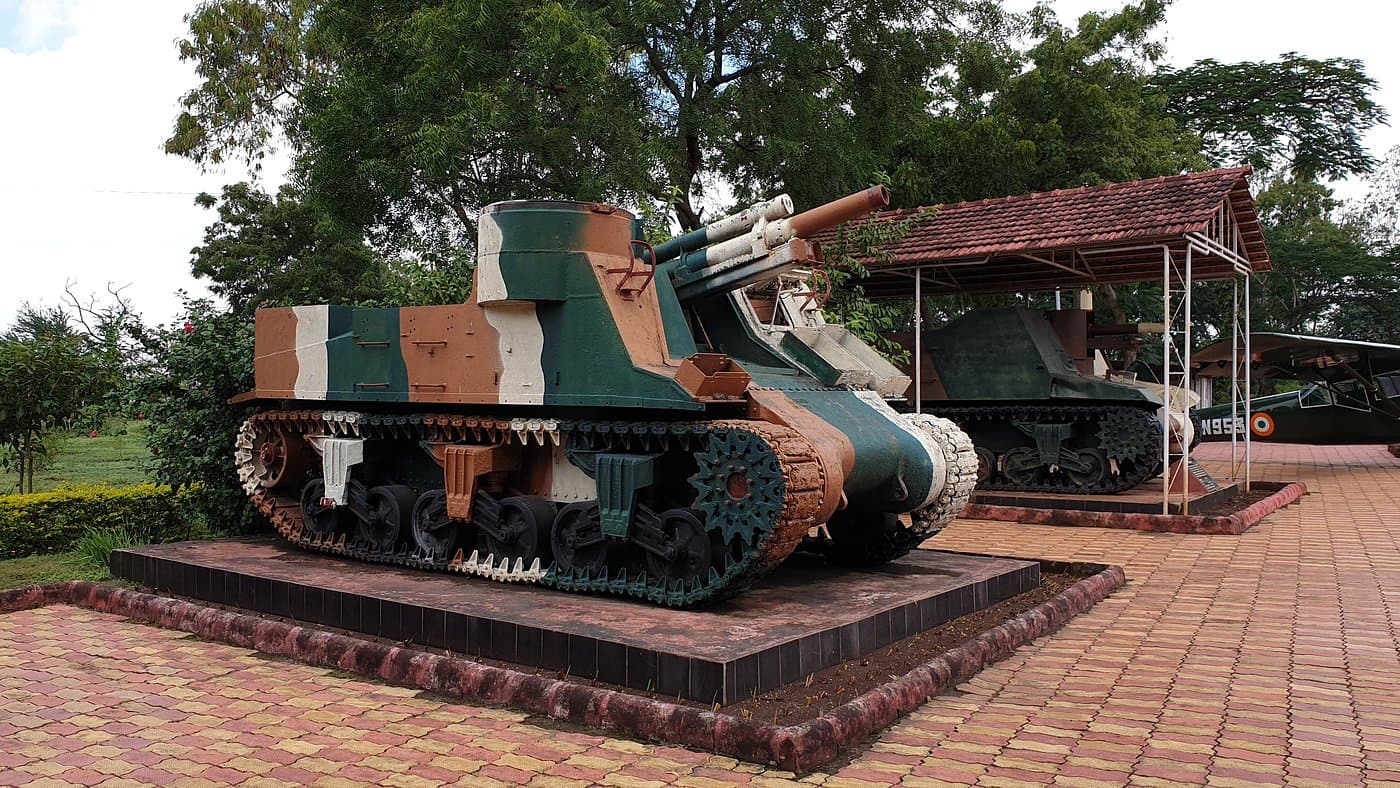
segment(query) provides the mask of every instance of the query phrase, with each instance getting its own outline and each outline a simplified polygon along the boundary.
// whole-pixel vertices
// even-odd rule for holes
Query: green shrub
[[[192,502],[200,491],[198,487],[175,490],[150,483],[127,487],[92,485],[66,487],[48,492],[0,497],[0,559],[74,550],[80,538],[90,529],[100,531],[124,530],[133,539],[144,544],[188,538],[194,534],[194,523],[189,514]]]
[[[77,541],[74,551],[79,558],[94,568],[106,570],[110,565],[110,559],[112,551],[136,546],[143,543],[124,527],[118,527],[113,529],[88,528]]]

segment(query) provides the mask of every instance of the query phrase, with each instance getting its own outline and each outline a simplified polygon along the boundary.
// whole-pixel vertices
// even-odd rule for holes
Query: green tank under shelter
[[[914,301],[914,331],[900,338],[911,353],[912,411],[949,415],[978,442],[981,483],[990,488],[1094,492],[1122,488],[1128,481],[1166,468],[1168,477],[1162,488],[1162,512],[1175,495],[1185,509],[1191,486],[1192,405],[1199,397],[1192,375],[1192,284],[1209,281],[1233,282],[1232,326],[1225,333],[1237,359],[1250,358],[1250,279],[1272,267],[1249,187],[1250,167],[1242,167],[945,205],[885,211],[814,236],[828,246],[849,237],[859,222],[906,222],[907,232],[858,259],[871,273],[861,284],[870,298]],[[1162,288],[1160,323],[1113,326],[1095,325],[1091,318],[1093,286],[1158,282]],[[1037,294],[1055,293],[1055,311],[1020,309],[975,313],[932,332],[924,323],[925,298],[941,295]],[[1159,342],[1162,361],[1157,381],[1148,382],[1108,368],[1100,350]],[[1252,394],[1248,366],[1236,363],[1231,372],[1231,401],[1246,411]],[[1232,476],[1249,489],[1251,456],[1248,432],[1232,454]],[[1152,416],[1155,436],[1141,435],[1144,413]]]

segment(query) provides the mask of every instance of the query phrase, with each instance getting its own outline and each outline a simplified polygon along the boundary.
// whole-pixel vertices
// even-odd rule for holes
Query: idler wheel
[[[457,540],[458,524],[447,516],[446,490],[434,489],[424,493],[414,502],[411,514],[411,527],[413,540],[419,548],[430,555],[445,555],[451,552]]]
[[[602,534],[599,507],[596,502],[579,502],[570,504],[560,509],[554,520],[550,541],[556,567],[566,573],[577,569],[584,570],[590,574],[604,567],[607,560],[609,544]]]
[[[976,480],[978,484],[988,481],[991,477],[995,475],[997,468],[997,462],[995,454],[989,450],[981,447],[975,447],[975,453],[978,463],[976,474]]]
[[[521,559],[527,568],[538,557],[543,565],[550,562],[550,531],[556,515],[554,503],[538,496],[516,496],[502,499],[497,529],[481,528],[487,551],[498,561],[504,557],[512,560]]]
[[[271,429],[263,425],[255,433],[249,450],[253,474],[262,488],[270,490],[296,483],[305,478],[312,465],[312,452],[305,442],[281,430]]]
[[[365,506],[367,519],[358,521],[356,536],[378,551],[391,552],[401,541],[405,532],[404,526],[409,524],[415,500],[414,492],[406,485],[383,485],[370,488],[367,493]]]
[[[314,478],[304,486],[300,496],[300,502],[304,528],[315,536],[330,537],[341,531],[346,519],[346,510],[342,507],[325,506],[322,502],[325,497],[325,486],[322,478]]]
[[[657,528],[664,536],[665,553],[659,555],[648,551],[646,555],[647,570],[652,574],[670,581],[680,579],[689,584],[692,579],[705,580],[714,561],[710,536],[698,511],[691,509],[676,508],[662,512],[658,517]]]

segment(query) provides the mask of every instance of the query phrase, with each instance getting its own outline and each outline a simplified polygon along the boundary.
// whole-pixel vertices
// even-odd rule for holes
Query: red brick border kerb
[[[925,664],[817,718],[792,726],[780,726],[612,690],[382,643],[184,601],[83,581],[74,581],[0,592],[0,614],[52,604],[71,604],[191,633],[206,639],[475,701],[510,707],[629,736],[692,747],[803,773],[837,757],[842,749],[862,742],[936,695],[974,676],[984,667],[1011,654],[1017,647],[1054,632],[1126,582],[1121,567],[1042,561],[1042,571],[1071,572],[1087,576],[1059,594],[988,631],[967,640]]]
[[[1229,515],[1172,515],[1137,513],[1104,512],[1070,509],[1028,507],[969,503],[959,517],[965,519],[993,520],[1045,525],[1098,527],[1192,534],[1239,535],[1276,510],[1292,503],[1308,492],[1300,481],[1283,485],[1271,495]],[[1260,485],[1269,483],[1255,482]]]

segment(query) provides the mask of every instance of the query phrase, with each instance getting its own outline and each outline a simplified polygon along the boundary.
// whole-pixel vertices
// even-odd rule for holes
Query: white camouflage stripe
[[[298,368],[294,391],[295,399],[323,400],[327,398],[328,380],[328,306],[324,305],[292,307],[296,317],[295,348]]]

